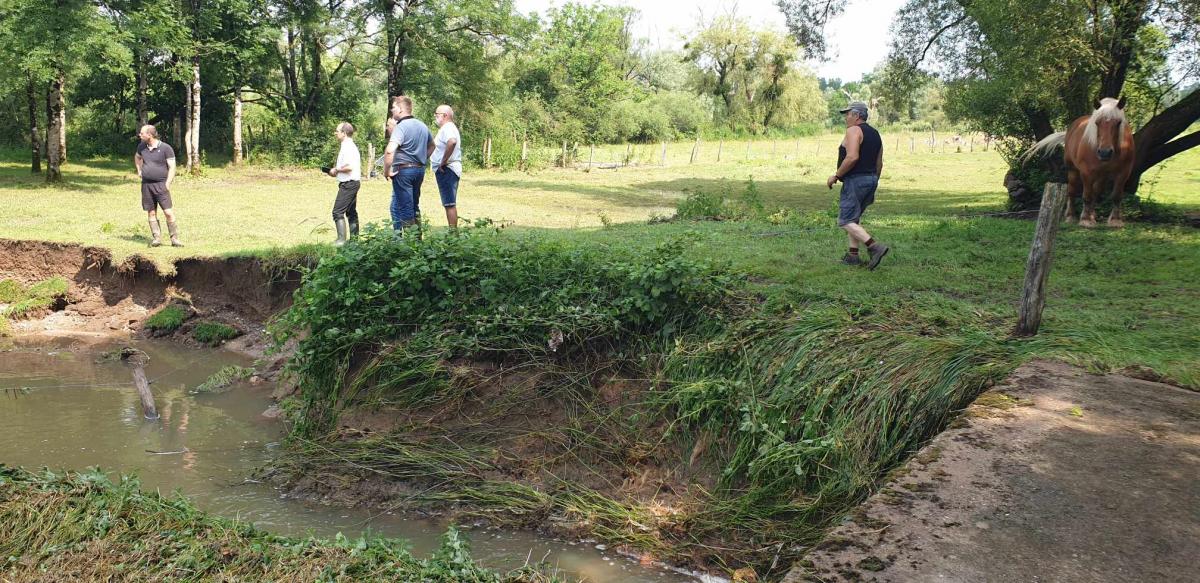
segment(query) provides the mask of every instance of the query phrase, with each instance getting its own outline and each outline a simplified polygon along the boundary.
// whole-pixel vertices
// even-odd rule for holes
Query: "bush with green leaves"
[[[347,387],[343,380],[350,357],[399,342],[417,362],[441,362],[455,356],[498,357],[516,353],[528,358],[579,358],[616,349],[639,339],[669,337],[703,318],[704,313],[722,301],[730,279],[709,263],[684,256],[685,240],[673,240],[642,254],[615,247],[586,247],[550,241],[535,236],[509,237],[491,228],[477,227],[421,238],[372,229],[335,255],[325,258],[307,275],[291,309],[271,325],[276,342],[301,339],[290,366],[297,374],[308,409],[300,433],[322,428],[334,419]]]
[[[145,320],[144,327],[149,330],[167,333],[177,330],[182,324],[187,317],[187,313],[185,309],[175,304],[171,304],[163,308]]]
[[[191,335],[196,341],[206,345],[213,346],[217,345],[225,341],[238,337],[240,333],[237,329],[223,323],[211,321],[203,321],[198,323],[192,328]]]

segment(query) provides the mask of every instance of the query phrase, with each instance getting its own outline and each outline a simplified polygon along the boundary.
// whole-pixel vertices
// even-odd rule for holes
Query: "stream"
[[[98,466],[111,473],[135,473],[145,489],[168,493],[178,489],[206,512],[250,522],[262,529],[283,535],[331,538],[339,532],[351,537],[363,534],[409,540],[414,556],[429,556],[448,526],[445,522],[408,515],[324,506],[286,498],[269,485],[250,480],[253,471],[267,462],[283,437],[282,424],[259,416],[271,403],[272,384],[235,384],[231,390],[217,394],[188,393],[224,365],[250,366],[250,358],[224,350],[188,348],[164,341],[125,342],[49,337],[9,341],[0,347],[0,463],[34,470],[40,467],[77,469]],[[648,567],[590,544],[563,542],[516,530],[464,530],[476,559],[485,566],[505,570],[541,560],[557,568],[564,579],[594,582],[680,582],[704,580],[656,566]],[[123,345],[132,345],[150,355],[146,370],[161,418],[153,421],[144,420],[130,367],[119,361],[100,362],[103,353]]]

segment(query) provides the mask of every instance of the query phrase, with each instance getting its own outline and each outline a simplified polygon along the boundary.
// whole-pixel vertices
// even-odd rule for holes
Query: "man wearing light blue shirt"
[[[439,105],[435,113],[435,123],[440,127],[434,140],[434,150],[430,158],[431,164],[435,170],[435,176],[439,189],[441,201],[445,211],[449,227],[453,229],[457,228],[457,219],[456,200],[458,187],[462,174],[461,151],[461,137],[454,120],[454,110],[448,105]]]
[[[397,122],[385,151],[385,177],[392,179],[393,195],[390,209],[394,229],[398,231],[406,227],[416,225],[421,186],[425,175],[425,166],[434,147],[433,137],[426,125],[412,116],[413,102],[408,96],[397,96],[392,99],[391,112]]]

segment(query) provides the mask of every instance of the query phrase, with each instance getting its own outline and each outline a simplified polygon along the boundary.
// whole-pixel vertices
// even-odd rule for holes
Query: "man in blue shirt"
[[[391,114],[398,121],[391,134],[384,156],[385,177],[392,179],[393,195],[390,209],[394,229],[399,230],[416,224],[421,187],[425,173],[425,167],[434,148],[434,138],[426,125],[412,116],[413,103],[410,97],[401,95],[392,99]]]

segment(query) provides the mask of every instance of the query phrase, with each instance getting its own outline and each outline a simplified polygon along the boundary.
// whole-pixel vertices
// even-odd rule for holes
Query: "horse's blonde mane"
[[[1100,107],[1095,110],[1089,119],[1084,129],[1083,140],[1089,145],[1095,147],[1098,143],[1098,131],[1097,122],[1106,120],[1119,121],[1121,125],[1121,130],[1122,134],[1128,122],[1122,109],[1118,107],[1118,100],[1113,98],[1103,98],[1100,103]]]

